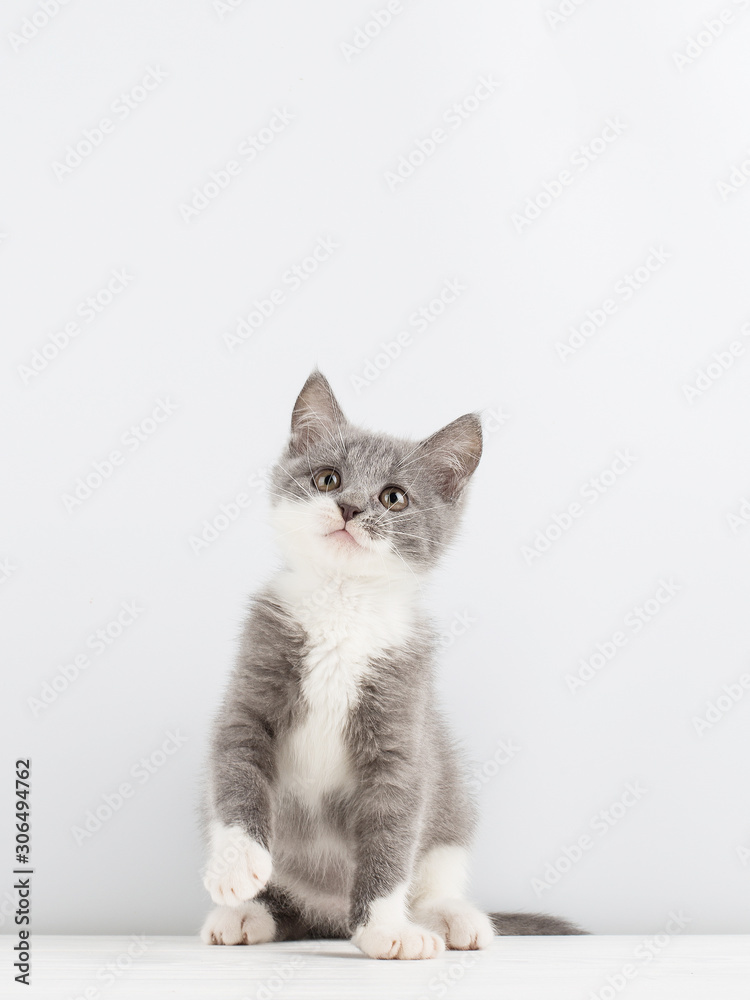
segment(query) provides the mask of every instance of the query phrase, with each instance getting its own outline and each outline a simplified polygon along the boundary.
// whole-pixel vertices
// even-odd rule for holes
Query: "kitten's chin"
[[[347,549],[353,546],[359,549],[363,548],[361,542],[357,540],[351,532],[345,529],[336,529],[325,534],[325,538],[330,539],[334,542],[344,545]]]
[[[384,543],[371,539],[356,525],[345,528],[337,527],[311,505],[282,502],[272,507],[271,522],[276,534],[276,541],[290,568],[304,570],[332,576],[392,577],[406,571],[405,566]]]
[[[287,549],[287,554],[299,562],[304,561],[318,569],[328,573],[348,575],[380,575],[383,571],[383,556],[369,539],[345,528],[339,528],[332,530],[319,532],[312,538],[306,540],[307,544],[295,548],[293,555]]]

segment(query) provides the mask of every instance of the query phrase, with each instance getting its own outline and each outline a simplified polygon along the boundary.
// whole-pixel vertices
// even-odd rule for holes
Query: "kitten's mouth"
[[[345,529],[338,529],[328,533],[327,537],[336,539],[346,545],[353,545],[359,547],[361,547],[351,533]]]

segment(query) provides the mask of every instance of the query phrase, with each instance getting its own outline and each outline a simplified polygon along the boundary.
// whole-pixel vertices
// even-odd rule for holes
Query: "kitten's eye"
[[[406,494],[401,488],[393,486],[389,486],[382,491],[379,498],[382,504],[390,510],[399,511],[403,510],[407,507],[409,502]]]
[[[313,477],[313,483],[320,492],[328,492],[337,489],[341,484],[341,477],[337,470],[329,468],[318,470]]]

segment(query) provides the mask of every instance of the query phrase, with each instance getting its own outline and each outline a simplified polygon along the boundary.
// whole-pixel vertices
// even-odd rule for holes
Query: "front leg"
[[[430,930],[410,921],[406,904],[411,882],[417,833],[417,817],[405,792],[397,796],[390,795],[388,808],[384,810],[377,800],[369,802],[357,824],[358,862],[353,892],[351,922],[355,929],[352,940],[368,957],[382,959],[422,959],[434,957],[444,950],[444,940]]]
[[[270,788],[273,768],[273,744],[269,728],[262,719],[238,708],[231,708],[217,729],[213,741],[211,761],[211,813],[209,857],[203,882],[214,902],[222,906],[238,906],[256,896],[268,883],[273,868],[270,852],[271,792]]]
[[[211,826],[209,859],[204,874],[204,885],[216,904],[226,906],[237,906],[253,898],[266,886],[272,871],[272,858],[266,846],[248,835],[240,824],[227,825],[216,819]]]

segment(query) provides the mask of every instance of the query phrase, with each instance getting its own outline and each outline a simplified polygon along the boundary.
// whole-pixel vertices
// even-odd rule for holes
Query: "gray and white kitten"
[[[249,944],[308,937],[348,937],[371,958],[429,959],[443,950],[485,948],[496,934],[573,934],[582,932],[566,922],[539,915],[482,913],[466,899],[468,850],[476,824],[475,807],[464,784],[462,761],[437,702],[434,687],[435,634],[420,601],[420,585],[457,531],[467,482],[478,464],[482,448],[481,424],[475,414],[464,415],[422,442],[408,441],[356,429],[344,416],[325,378],[317,370],[307,379],[293,410],[290,442],[272,475],[272,516],[286,564],[252,600],[235,667],[213,730],[206,798],[209,856],[204,883],[216,905],[203,924],[202,939],[213,944]]]

